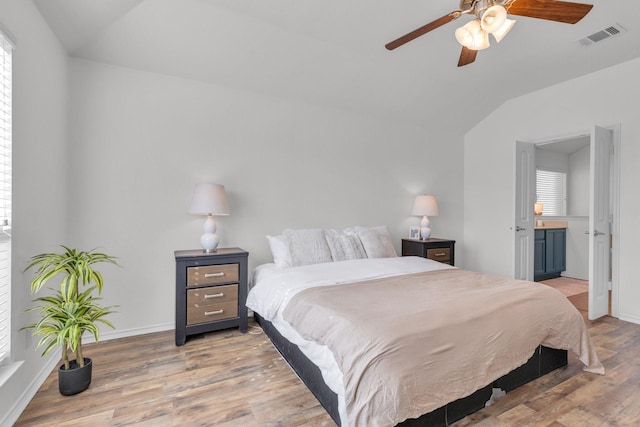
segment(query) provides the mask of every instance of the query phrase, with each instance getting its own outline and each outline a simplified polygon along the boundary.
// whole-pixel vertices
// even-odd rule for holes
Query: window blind
[[[10,323],[11,317],[11,223],[12,208],[11,204],[12,196],[12,53],[14,46],[7,32],[0,25],[0,364],[8,360],[10,353],[11,327]]]
[[[566,216],[566,173],[562,172],[549,171],[545,170],[536,170],[536,184],[537,202],[543,204],[543,215],[558,216]]]

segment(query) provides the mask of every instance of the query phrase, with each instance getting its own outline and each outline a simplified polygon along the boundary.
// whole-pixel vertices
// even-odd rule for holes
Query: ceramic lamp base
[[[422,240],[426,240],[426,239],[430,238],[431,234],[431,228],[427,227],[421,227],[420,232],[420,236]]]
[[[431,235],[431,228],[429,228],[430,222],[427,216],[425,214],[422,219],[420,225],[420,236],[422,240],[424,240],[428,239]]]
[[[200,242],[204,253],[210,253],[215,252],[219,244],[219,239],[216,233],[216,224],[214,220],[212,215],[209,215],[206,220],[204,226],[204,234],[200,237]]]

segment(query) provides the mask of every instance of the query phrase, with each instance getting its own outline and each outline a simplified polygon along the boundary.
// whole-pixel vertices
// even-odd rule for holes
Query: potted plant
[[[59,389],[61,394],[66,395],[76,394],[87,389],[91,382],[92,360],[83,355],[82,338],[85,332],[92,334],[97,342],[99,338],[98,322],[113,328],[115,327],[104,317],[113,312],[114,306],[102,307],[96,302],[102,298],[94,297],[94,290],[100,295],[104,282],[101,273],[92,266],[98,263],[109,263],[118,265],[114,257],[103,253],[93,251],[81,251],[63,246],[64,250],[59,253],[45,253],[33,256],[25,271],[36,267],[36,276],[30,283],[31,293],[36,294],[50,280],[61,275],[60,289],[55,291],[54,295],[40,297],[34,300],[42,304],[27,310],[40,312],[40,320],[21,329],[33,329],[33,335],[42,336],[37,347],[44,347],[42,357],[58,346],[61,347],[63,364],[58,368]],[[75,353],[75,359],[70,360],[70,353]]]

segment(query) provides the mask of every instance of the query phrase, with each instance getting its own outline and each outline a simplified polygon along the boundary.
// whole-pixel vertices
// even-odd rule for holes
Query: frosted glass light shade
[[[474,45],[469,49],[478,50],[482,50],[487,48],[491,46],[490,45],[488,34],[486,31],[480,31],[474,38]]]
[[[498,43],[501,41],[512,28],[515,25],[516,21],[510,19],[506,19],[503,25],[497,30],[492,33],[493,36]]]
[[[455,36],[458,42],[463,46],[473,50],[480,50],[488,48],[490,45],[488,35],[488,33],[481,28],[480,22],[478,19],[474,19],[463,26],[456,29]]]
[[[483,30],[489,33],[496,31],[502,27],[505,22],[507,16],[507,12],[505,8],[501,5],[495,5],[490,7],[485,10],[481,17],[480,23]]]
[[[455,34],[456,40],[463,46],[470,48],[473,44],[475,35],[482,30],[480,24],[479,20],[475,19],[456,29]]]

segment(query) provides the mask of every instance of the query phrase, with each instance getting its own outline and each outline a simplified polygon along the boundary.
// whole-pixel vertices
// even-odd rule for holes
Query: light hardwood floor
[[[93,383],[87,391],[73,397],[63,397],[58,393],[56,372],[51,374],[19,419],[15,426],[244,426],[330,426],[335,425],[314,397],[289,368],[263,334],[242,334],[235,329],[208,334],[188,340],[185,346],[176,348],[172,331],[114,340],[87,345],[85,354],[94,359]],[[589,324],[589,329],[608,374],[601,376],[584,372],[575,357],[570,357],[569,365],[507,394],[492,405],[456,423],[455,427],[472,426],[567,426],[640,426],[640,326],[607,317]],[[250,332],[260,331],[252,321]]]
[[[584,280],[566,277],[560,277],[544,280],[537,283],[546,284],[544,285],[550,286],[556,289],[568,297],[582,293],[588,292],[589,283],[588,280]]]

